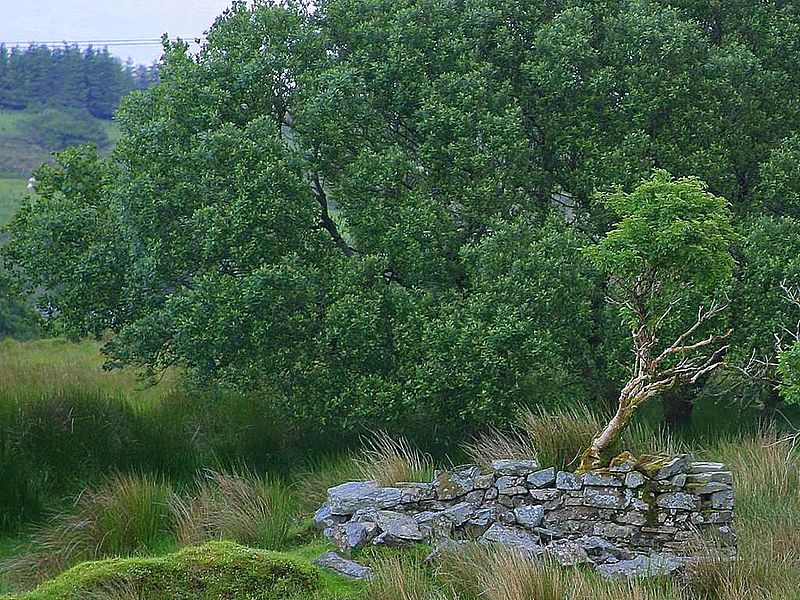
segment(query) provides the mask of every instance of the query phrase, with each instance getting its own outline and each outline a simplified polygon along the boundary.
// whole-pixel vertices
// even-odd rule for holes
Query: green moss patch
[[[32,591],[17,598],[21,600],[73,600],[77,598],[144,598],[148,600],[218,599],[265,600],[280,600],[303,599],[316,596],[322,585],[322,579],[315,568],[278,553],[248,548],[228,542],[213,542],[160,557],[114,559],[82,563]]]

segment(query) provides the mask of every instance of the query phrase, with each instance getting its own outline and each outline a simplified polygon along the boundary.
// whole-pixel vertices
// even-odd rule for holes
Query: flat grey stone
[[[553,484],[556,478],[555,473],[555,467],[549,467],[549,468],[536,471],[530,474],[526,479],[528,484],[537,488],[543,488]]]
[[[688,470],[688,473],[695,474],[724,471],[725,467],[724,463],[716,462],[711,462],[697,461],[691,463]]]
[[[619,489],[613,488],[588,487],[584,489],[584,505],[599,508],[613,508],[615,509],[622,508],[624,504],[624,497]]]
[[[687,476],[684,472],[680,474],[676,475],[669,480],[671,485],[677,488],[682,488],[686,485],[687,481]]]
[[[471,492],[470,492],[464,496],[464,502],[468,503],[474,507],[478,507],[483,504],[486,494],[486,490],[482,489],[477,489]]]
[[[501,493],[507,488],[516,487],[516,483],[517,479],[515,476],[502,476],[497,478],[493,486]]]
[[[403,541],[420,541],[424,539],[423,535],[416,520],[411,516],[406,514],[393,511],[380,511],[378,514],[377,525],[383,532],[386,538]]]
[[[681,455],[673,458],[668,461],[659,469],[654,478],[654,479],[659,480],[669,479],[679,474],[688,473],[691,465],[691,459],[689,455]]]
[[[528,488],[521,486],[513,486],[511,487],[507,487],[499,490],[499,494],[502,496],[523,496],[528,494]]]
[[[477,511],[474,516],[465,524],[465,528],[473,534],[477,534],[476,538],[483,534],[496,520],[495,510],[490,508],[484,508]]]
[[[436,496],[432,484],[424,483],[413,483],[405,482],[402,484],[398,484],[401,494],[401,503],[415,503],[427,500],[432,500]]]
[[[731,510],[734,506],[734,493],[731,489],[726,491],[721,491],[711,494],[711,504],[712,508],[720,510]]]
[[[654,554],[650,556],[640,555],[630,560],[625,560],[610,564],[596,565],[596,570],[601,576],[611,579],[637,579],[672,575],[685,564],[675,557],[663,554]]]
[[[544,516],[544,507],[540,505],[533,506],[521,506],[514,509],[514,513],[516,521],[520,526],[530,529],[537,527],[541,524]]]
[[[634,489],[641,487],[645,483],[646,479],[644,475],[637,471],[631,471],[625,475],[625,486],[629,488]]]
[[[710,471],[701,473],[691,474],[686,477],[689,483],[703,484],[712,483],[716,483],[733,484],[733,477],[731,471]]]
[[[365,545],[369,542],[377,531],[377,527],[375,523],[364,523],[351,521],[335,528],[333,533],[332,540],[341,551],[348,553]]]
[[[684,510],[695,511],[700,509],[700,498],[692,494],[681,492],[671,492],[657,496],[656,501],[657,506],[663,508]]]
[[[563,490],[578,490],[583,487],[582,476],[569,472],[559,471],[556,476],[556,488]]]
[[[314,564],[318,567],[332,571],[350,579],[357,580],[367,580],[372,578],[374,574],[370,568],[343,557],[334,552],[327,552],[314,560]]]
[[[647,517],[644,513],[637,511],[627,511],[618,517],[617,516],[617,521],[622,524],[641,526],[645,525],[647,522]]]
[[[433,486],[439,500],[451,500],[461,497],[474,490],[474,479],[480,475],[480,468],[474,465],[468,465],[451,471],[435,471]]]
[[[475,490],[485,490],[489,488],[494,484],[495,478],[494,474],[488,474],[486,475],[481,475],[477,477],[473,478],[473,485]]]
[[[401,492],[398,488],[386,487],[380,487],[375,481],[353,481],[328,489],[328,506],[333,515],[351,515],[360,509],[369,508],[376,508],[381,509],[394,507],[401,503]]]
[[[494,472],[501,476],[507,476],[524,477],[541,468],[536,460],[528,459],[523,460],[517,459],[500,459],[491,462],[491,467]]]
[[[588,472],[583,475],[583,483],[587,486],[612,487],[622,487],[622,481],[613,475],[593,472]]]
[[[631,538],[637,530],[636,528],[630,525],[621,525],[611,522],[596,522],[593,527],[591,533],[594,536],[599,536],[605,538],[624,540],[627,540]]]
[[[466,502],[461,502],[439,513],[439,516],[451,522],[454,527],[459,527],[469,520],[475,517],[476,511],[474,506]]]
[[[538,536],[516,527],[494,523],[484,534],[481,538],[481,542],[490,542],[499,544],[508,547],[520,549],[535,555],[542,555],[546,550],[540,545]]]
[[[563,539],[561,540],[555,540],[549,543],[546,547],[547,554],[553,558],[561,565],[567,567],[582,564],[589,562],[588,556],[586,550],[574,541]]]
[[[691,492],[698,495],[704,495],[713,494],[718,492],[731,491],[730,487],[728,484],[716,482],[711,482],[704,484],[692,485],[690,488]]]

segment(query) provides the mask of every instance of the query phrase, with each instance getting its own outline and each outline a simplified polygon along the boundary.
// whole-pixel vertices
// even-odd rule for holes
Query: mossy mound
[[[297,600],[315,597],[323,582],[315,568],[278,553],[249,548],[226,542],[212,542],[199,547],[189,548],[163,557],[114,559],[82,563],[28,593],[19,596],[17,600],[72,600],[79,598],[106,600],[125,598],[139,598],[149,600],[213,599],[218,600]]]

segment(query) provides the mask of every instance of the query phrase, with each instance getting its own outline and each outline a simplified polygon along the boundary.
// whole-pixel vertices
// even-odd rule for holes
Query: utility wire
[[[161,38],[132,38],[130,39],[123,39],[73,40],[25,41],[0,41],[0,45],[4,45],[10,47],[28,45],[40,45],[44,46],[55,45],[65,45],[69,46],[80,45],[103,45],[114,46],[137,45],[161,45],[162,41]],[[199,38],[195,36],[193,37],[180,37],[181,40],[193,42]]]

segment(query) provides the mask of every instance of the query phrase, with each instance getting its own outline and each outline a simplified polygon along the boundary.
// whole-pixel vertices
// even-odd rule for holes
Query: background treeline
[[[157,67],[136,66],[129,62],[124,64],[105,49],[70,47],[53,48],[43,45],[32,45],[27,48],[10,48],[0,45],[0,108],[19,109],[36,108],[45,106],[87,110],[94,117],[109,119],[119,104],[121,98],[134,89],[144,89],[157,82]]]

